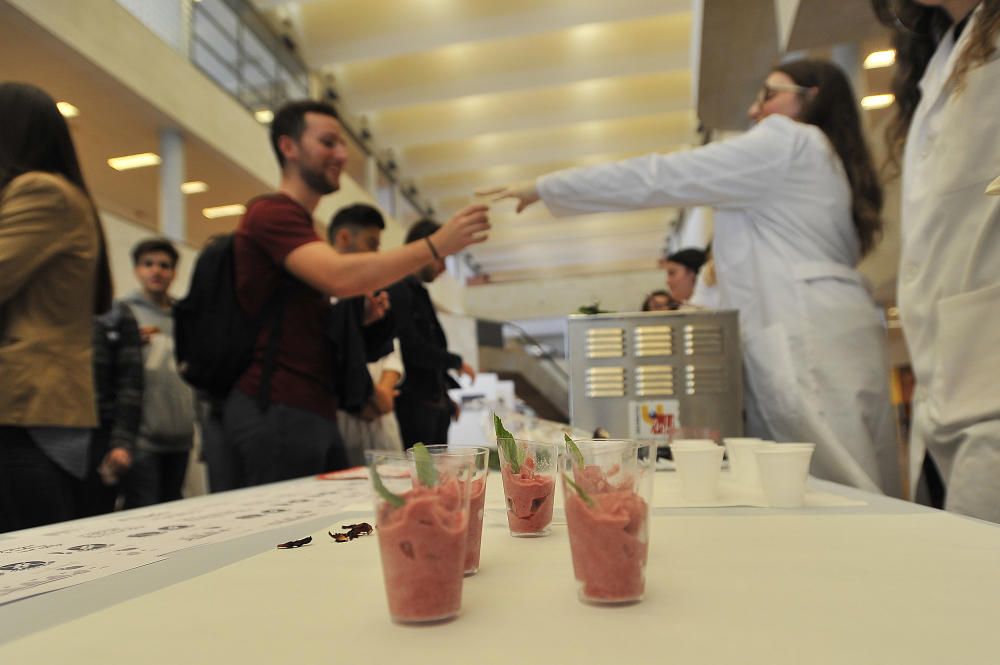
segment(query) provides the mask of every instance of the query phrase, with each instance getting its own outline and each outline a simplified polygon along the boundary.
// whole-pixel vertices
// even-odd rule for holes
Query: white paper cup
[[[762,490],[770,507],[779,508],[794,508],[804,505],[805,487],[811,458],[816,444],[808,443],[782,443],[754,450]]]
[[[713,449],[719,447],[715,441],[710,439],[679,439],[673,441],[669,444],[672,451],[675,449]]]
[[[724,442],[729,462],[729,467],[733,478],[736,482],[749,486],[758,486],[759,480],[755,454],[756,450],[773,444],[758,438],[725,438]]]
[[[700,446],[690,446],[672,447],[672,453],[681,481],[683,495],[686,500],[694,502],[709,501],[714,501],[717,496],[718,484],[724,451],[723,447],[714,444],[710,447]]]

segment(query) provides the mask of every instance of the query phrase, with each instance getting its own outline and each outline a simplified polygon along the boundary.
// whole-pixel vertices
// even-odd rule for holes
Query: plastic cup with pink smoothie
[[[645,570],[648,554],[648,524],[656,450],[653,443],[625,440],[580,440],[568,445],[561,464],[566,516],[574,573],[579,584],[579,597],[584,602],[600,604],[619,604],[641,601],[645,592]]]
[[[510,534],[515,537],[539,537],[549,535],[554,503],[555,481],[558,470],[561,444],[547,443],[501,437],[497,439],[508,523]]]
[[[489,470],[490,448],[483,446],[468,446],[452,444],[426,445],[427,450],[434,455],[464,455],[472,457],[473,464],[470,482],[470,501],[465,560],[465,575],[469,576],[477,574],[480,565],[486,493],[486,483]]]
[[[424,467],[418,472],[418,462],[400,453],[369,450],[366,454],[375,500],[376,526],[389,611],[392,620],[399,623],[422,623],[446,620],[459,615],[461,605],[469,514],[469,492],[473,460],[471,454],[462,458],[427,455]],[[429,483],[425,473],[431,469],[434,480]]]

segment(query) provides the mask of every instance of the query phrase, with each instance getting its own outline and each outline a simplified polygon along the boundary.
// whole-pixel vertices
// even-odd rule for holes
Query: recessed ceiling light
[[[79,109],[72,104],[64,101],[59,101],[56,105],[60,113],[66,118],[73,118],[79,116]]]
[[[269,109],[262,109],[255,111],[254,116],[257,121],[262,124],[267,124],[272,122],[274,118],[274,113]]]
[[[108,159],[108,164],[116,170],[120,171],[144,167],[159,165],[161,161],[160,157],[154,153],[148,152]]]
[[[879,94],[863,97],[861,100],[861,105],[863,109],[868,110],[883,109],[893,104],[894,100],[894,94]]]
[[[202,181],[190,181],[182,183],[181,188],[182,193],[187,194],[195,194],[204,192],[208,190],[208,184]]]
[[[892,49],[876,51],[869,54],[865,59],[863,65],[864,69],[874,69],[892,66],[895,61],[896,51]]]
[[[244,205],[240,204],[233,204],[221,206],[205,208],[202,211],[205,218],[212,219],[225,217],[242,215],[246,209]]]

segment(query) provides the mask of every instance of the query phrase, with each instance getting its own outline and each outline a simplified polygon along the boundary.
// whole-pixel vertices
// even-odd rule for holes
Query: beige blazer
[[[90,427],[98,424],[92,364],[92,319],[99,247],[97,221],[88,197],[61,176],[31,171],[12,180],[0,194],[0,425]]]

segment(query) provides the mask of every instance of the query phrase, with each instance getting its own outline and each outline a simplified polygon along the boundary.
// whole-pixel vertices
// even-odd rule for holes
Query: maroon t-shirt
[[[336,419],[336,397],[332,390],[331,375],[333,367],[332,350],[325,333],[330,299],[297,278],[287,287],[278,350],[270,388],[270,402],[308,410],[332,420]],[[285,257],[299,246],[321,240],[315,230],[311,214],[287,195],[275,194],[252,201],[237,228],[234,242],[237,296],[240,304],[249,315],[256,317],[288,274],[283,268]],[[238,381],[237,388],[255,399],[260,385],[264,355],[271,329],[271,321],[265,321],[258,336],[252,364]]]

